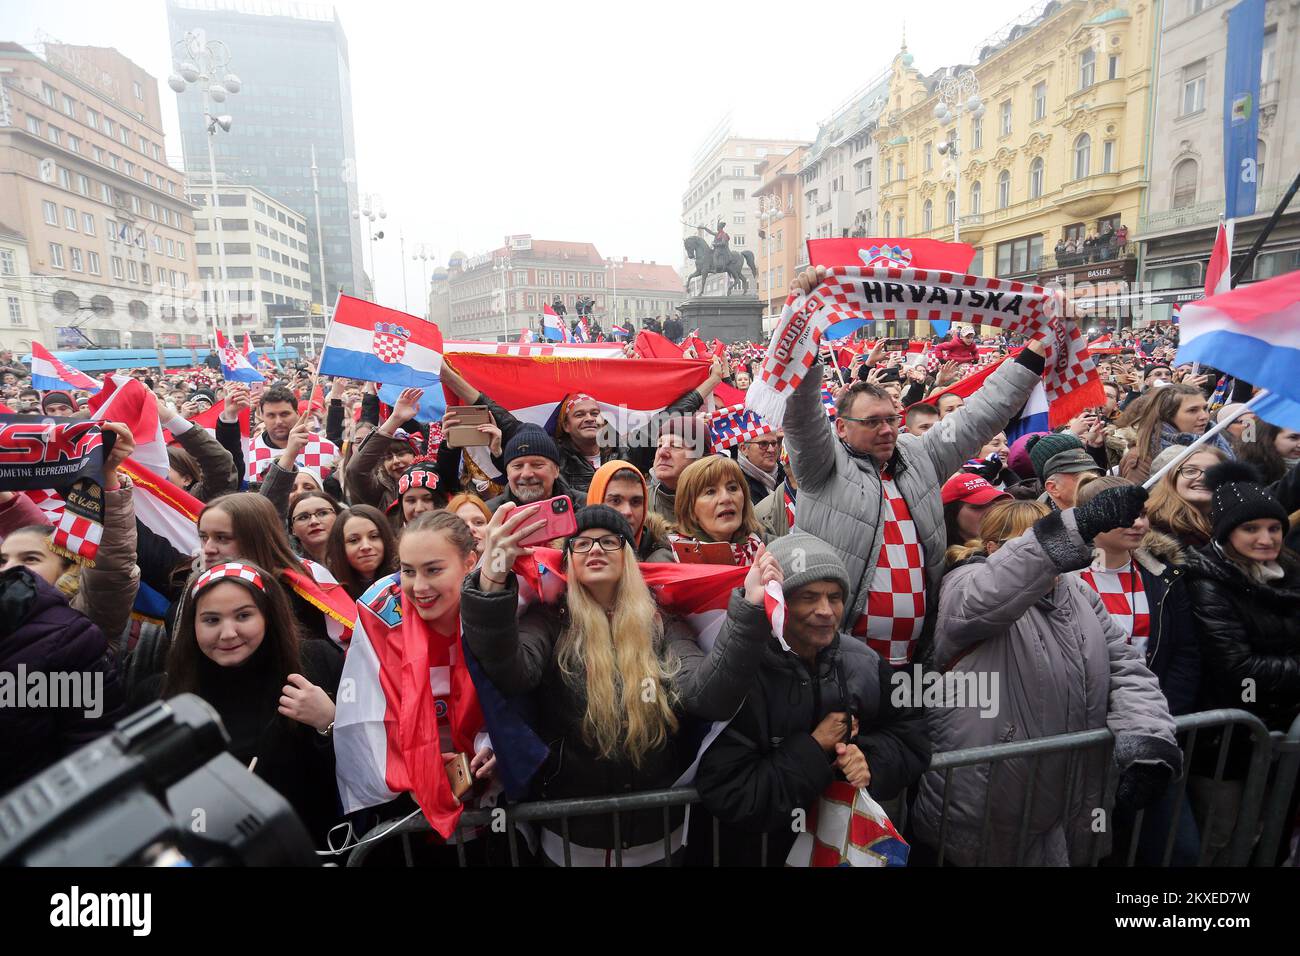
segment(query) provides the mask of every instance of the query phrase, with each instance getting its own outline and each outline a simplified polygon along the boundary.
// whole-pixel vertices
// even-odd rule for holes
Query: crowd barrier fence
[[[1227,845],[1215,848],[1210,827],[1200,834],[1199,865],[1214,863],[1231,866],[1272,865],[1292,823],[1286,816],[1300,770],[1300,717],[1286,733],[1270,733],[1259,718],[1243,710],[1214,710],[1176,717],[1178,737],[1185,754],[1183,771],[1169,782],[1176,808],[1164,838],[1161,866],[1171,865],[1180,813],[1193,813],[1187,787],[1194,754],[1213,753],[1213,783],[1224,782],[1231,740],[1240,735],[1248,736],[1250,749],[1245,777],[1233,782],[1240,796]],[[663,813],[666,865],[673,865],[670,816],[673,809],[699,804],[700,798],[693,786],[613,796],[504,804],[501,808],[468,810],[461,816],[460,829],[498,826],[506,831],[511,866],[520,866],[524,859],[520,827],[547,821],[558,822],[565,865],[571,865],[570,819],[577,817],[611,815],[615,846],[609,862],[616,867],[623,864],[619,834],[622,814],[656,809]],[[1015,853],[1018,863],[1024,860],[1037,766],[1045,756],[1067,754],[1073,759],[1100,752],[1106,756],[1102,789],[1106,819],[1112,819],[1118,770],[1112,758],[1115,736],[1105,728],[934,754],[927,772],[943,774],[947,795],[955,770],[987,764],[991,766],[1010,760],[1031,760]],[[421,813],[403,819],[384,821],[370,829],[349,852],[346,866],[363,866],[383,844],[400,841],[406,865],[413,865],[412,838],[426,839],[431,829]],[[1138,810],[1127,830],[1128,843],[1113,842],[1104,858],[1106,865],[1134,866],[1145,813]],[[985,862],[991,831],[992,786],[986,790],[978,861]],[[937,865],[943,866],[950,805],[945,795],[940,821]],[[898,830],[907,830],[907,794],[890,804]],[[1087,864],[1095,867],[1103,862],[1104,832],[1095,832]],[[1212,785],[1202,814],[1214,819],[1221,788]],[[719,866],[719,823],[713,819],[710,856],[714,866]],[[767,863],[768,836],[758,835],[760,863]],[[468,866],[465,843],[456,841],[458,864]],[[1206,734],[1223,730],[1217,742],[1205,745]]]

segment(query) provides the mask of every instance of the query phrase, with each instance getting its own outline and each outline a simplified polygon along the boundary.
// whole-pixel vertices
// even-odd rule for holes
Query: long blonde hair
[[[609,615],[570,573],[566,596],[569,622],[557,645],[557,662],[567,682],[584,692],[586,707],[582,725],[583,739],[607,760],[623,755],[639,768],[647,754],[662,746],[679,726],[673,709],[677,695],[670,684],[680,669],[680,661],[664,646],[664,626],[656,603],[641,574],[632,548],[625,543],[622,552],[624,570],[615,596],[614,611]]]
[[[1207,516],[1181,496],[1177,489],[1178,469],[1172,469],[1164,475],[1151,492],[1147,506],[1147,515],[1153,527],[1170,534],[1182,541],[1208,542],[1212,536],[1212,527]],[[1217,458],[1219,462],[1228,461],[1227,455],[1213,445],[1201,444],[1190,458],[1198,454],[1208,454]]]
[[[946,561],[950,567],[975,555],[987,553],[986,545],[990,543],[1000,545],[1022,534],[1041,518],[1050,514],[1050,509],[1040,502],[1028,500],[1009,500],[993,504],[984,513],[981,519],[978,539],[969,541],[964,545],[955,545],[948,548],[945,554]]]

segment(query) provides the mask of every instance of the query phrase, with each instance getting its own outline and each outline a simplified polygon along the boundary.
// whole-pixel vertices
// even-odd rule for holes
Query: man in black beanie
[[[493,511],[508,501],[518,505],[524,505],[562,495],[570,496],[575,510],[585,505],[585,494],[570,487],[560,475],[560,453],[554,441],[540,426],[526,424],[518,429],[506,444],[503,455],[508,486],[505,492],[489,500],[486,505]]]

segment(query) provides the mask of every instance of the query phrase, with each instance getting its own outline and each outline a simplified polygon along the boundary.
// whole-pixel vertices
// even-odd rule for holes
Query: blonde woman
[[[518,507],[509,502],[496,511],[484,534],[482,564],[466,578],[460,606],[463,638],[497,689],[509,696],[535,692],[538,734],[551,750],[548,759],[532,780],[535,799],[594,797],[671,787],[695,757],[681,733],[688,719],[729,720],[753,684],[770,630],[763,608],[763,591],[769,581],[780,581],[780,565],[762,550],[730,603],[727,618],[711,651],[707,655],[683,621],[661,612],[637,565],[631,527],[618,511],[603,505],[585,507],[577,516],[577,531],[565,544],[567,591],[562,606],[535,605],[517,619],[518,586],[512,568],[519,557],[531,551],[519,543],[544,526],[536,505]],[[620,846],[623,866],[664,865],[666,836],[676,862],[682,845],[682,811],[672,811],[667,833],[660,809],[620,814],[617,844],[612,816],[573,817],[568,823],[571,863],[580,866],[614,866],[614,847]],[[541,844],[547,860],[564,866],[565,856],[558,821],[546,822]]]
[[[949,550],[950,569],[941,584],[933,661],[939,670],[963,676],[963,684],[986,688],[989,699],[976,708],[958,697],[929,710],[931,739],[936,753],[1107,727],[1115,734],[1114,758],[1120,770],[1116,806],[1135,812],[1160,798],[1170,777],[1182,767],[1172,718],[1153,672],[1105,609],[1099,595],[1068,572],[1090,566],[1096,535],[1135,524],[1147,497],[1142,488],[1128,485],[1101,491],[1086,504],[1057,513],[1036,502],[1012,501],[993,504],[981,519],[979,539]],[[1086,756],[1056,754],[957,769],[949,779],[943,772],[928,772],[919,785],[913,820],[915,838],[936,854],[942,829],[945,862],[961,865],[1074,865],[1086,861],[1097,839],[1108,845],[1111,834],[1093,832],[1093,809],[1103,806],[1104,755],[1095,751]]]

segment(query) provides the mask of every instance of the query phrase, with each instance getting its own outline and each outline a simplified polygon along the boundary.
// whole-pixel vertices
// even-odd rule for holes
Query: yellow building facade
[[[877,134],[881,180],[878,217],[880,235],[966,241],[977,248],[972,273],[1038,282],[1060,281],[1085,306],[1136,278],[1136,226],[1146,180],[1147,135],[1155,36],[1155,5],[1108,0],[1072,0],[1047,4],[1034,20],[1011,28],[999,42],[981,49],[978,63],[921,74],[906,49],[893,59],[889,106],[880,118]],[[943,79],[973,72],[984,115],[965,109],[947,124],[935,116]],[[1104,235],[1128,227],[1128,243],[1121,247],[1113,237],[1081,247],[1087,237]],[[1124,316],[1095,310],[1093,314],[1114,320]],[[1073,239],[1075,252],[1063,245]]]

